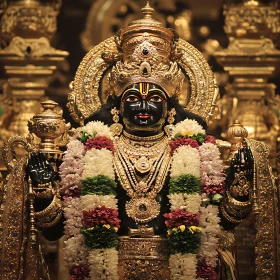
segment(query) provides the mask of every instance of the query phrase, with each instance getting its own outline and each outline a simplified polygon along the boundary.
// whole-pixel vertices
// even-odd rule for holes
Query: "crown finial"
[[[152,17],[154,10],[149,4],[149,1],[147,1],[147,3],[145,7],[143,9],[142,7],[142,12],[144,16],[144,18],[149,19],[147,18],[152,18]]]

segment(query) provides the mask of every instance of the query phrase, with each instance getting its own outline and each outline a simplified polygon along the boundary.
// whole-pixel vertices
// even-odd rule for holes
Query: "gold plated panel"
[[[169,276],[168,259],[169,257],[168,252],[168,248],[167,239],[156,236],[151,238],[139,238],[121,237],[119,245],[119,279],[127,280],[131,279],[140,280],[170,280]]]

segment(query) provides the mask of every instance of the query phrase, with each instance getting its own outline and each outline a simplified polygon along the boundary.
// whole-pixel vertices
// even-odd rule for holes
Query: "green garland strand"
[[[171,231],[168,239],[169,241],[169,245],[170,253],[173,254],[179,253],[186,254],[190,253],[193,254],[197,254],[198,251],[200,246],[200,233],[196,232],[195,233],[191,233],[187,228],[186,230],[182,231],[181,230]]]
[[[170,179],[169,190],[169,192],[170,194],[175,193],[183,193],[190,194],[199,193],[200,195],[200,187],[201,179],[189,174],[185,174],[187,175],[181,175],[175,178]]]
[[[103,195],[115,195],[116,183],[116,182],[107,176],[103,175],[99,175],[92,177],[88,177],[84,180],[81,180],[82,185],[81,194],[84,195],[90,194]]]
[[[102,226],[103,227],[96,226],[96,227],[88,229],[82,229],[81,231],[82,233],[85,237],[85,244],[91,249],[114,248],[118,245],[118,241],[117,234],[114,228],[111,227],[109,228]]]

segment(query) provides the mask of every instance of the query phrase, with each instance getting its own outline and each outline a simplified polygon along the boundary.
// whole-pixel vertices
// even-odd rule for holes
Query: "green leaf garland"
[[[176,193],[184,193],[189,194],[200,193],[200,185],[201,179],[194,176],[190,174],[186,174],[184,175],[183,175],[173,178],[170,179],[169,189],[169,193],[171,194]]]
[[[116,182],[107,176],[103,175],[99,175],[92,177],[88,177],[84,180],[81,180],[82,185],[81,194],[84,195],[90,194],[103,195],[111,195],[111,194],[115,195],[116,183]]]
[[[187,229],[183,231],[179,230],[173,231],[175,230],[171,230],[170,233],[168,241],[169,241],[169,245],[170,253],[173,254],[179,253],[186,254],[190,253],[193,254],[197,254],[198,251],[200,246],[200,233],[197,232],[193,233]]]
[[[81,231],[82,233],[85,237],[85,244],[91,249],[113,248],[117,247],[118,241],[117,234],[114,228],[112,227],[108,228],[104,226],[101,227],[97,226],[92,228],[86,229],[82,229]]]

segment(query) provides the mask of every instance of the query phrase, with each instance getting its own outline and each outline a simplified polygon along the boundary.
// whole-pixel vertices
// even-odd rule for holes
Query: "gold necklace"
[[[124,130],[123,133],[124,136],[129,139],[142,142],[148,142],[161,139],[164,137],[164,133],[163,131],[160,133],[156,135],[149,136],[145,136],[145,137],[133,135]]]
[[[150,139],[149,147],[146,146],[146,137],[143,137],[144,141],[142,143],[140,137],[132,139],[127,139],[127,135],[122,135],[116,142],[116,151],[114,155],[114,167],[120,182],[122,186],[126,191],[131,200],[126,203],[126,211],[128,216],[140,223],[145,223],[157,217],[160,212],[160,204],[155,199],[162,188],[168,172],[169,170],[171,160],[170,151],[168,145],[168,138],[163,135],[161,136]]]

